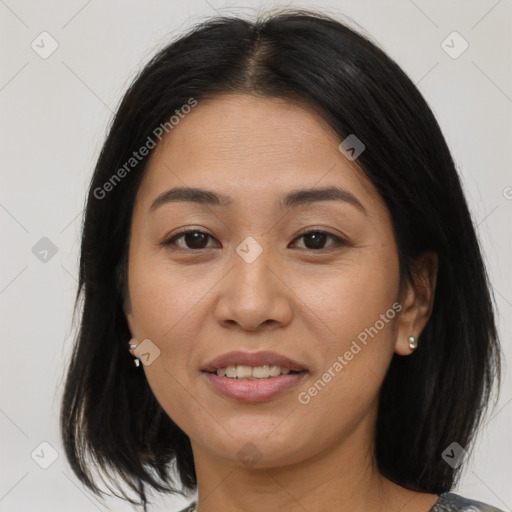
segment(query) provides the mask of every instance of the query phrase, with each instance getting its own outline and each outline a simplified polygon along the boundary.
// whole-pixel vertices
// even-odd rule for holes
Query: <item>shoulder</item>
[[[191,503],[188,506],[178,512],[196,512],[196,508],[197,502],[195,501]]]
[[[503,512],[502,510],[490,505],[454,494],[455,493],[444,493],[439,496],[437,503],[433,506],[429,512]]]

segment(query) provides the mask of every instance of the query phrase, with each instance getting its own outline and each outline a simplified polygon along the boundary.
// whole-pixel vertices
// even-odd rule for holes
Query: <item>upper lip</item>
[[[290,358],[278,353],[270,351],[249,352],[241,351],[232,351],[221,355],[211,360],[202,367],[202,371],[213,372],[220,368],[224,368],[228,366],[244,365],[254,367],[266,365],[274,365],[283,368],[287,368],[294,371],[302,371],[306,368],[300,363]]]

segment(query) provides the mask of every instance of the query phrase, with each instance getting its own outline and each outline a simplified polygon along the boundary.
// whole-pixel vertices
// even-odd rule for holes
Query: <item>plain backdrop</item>
[[[1,149],[0,225],[1,229],[0,298],[2,356],[0,360],[0,512],[79,512],[105,510],[77,481],[65,459],[59,437],[58,418],[63,376],[75,332],[72,323],[72,308],[76,286],[80,229],[87,186],[113,112],[131,79],[153,53],[193,24],[219,13],[251,15],[286,3],[208,0],[176,1],[63,0],[53,1],[0,0],[1,65],[0,69]],[[508,510],[512,510],[511,381],[506,362],[511,356],[512,280],[511,262],[512,178],[511,0],[436,1],[416,0],[340,0],[328,2],[287,2],[295,6],[315,8],[337,16],[359,30],[365,31],[402,66],[424,95],[436,115],[457,163],[483,248],[495,294],[499,326],[505,357],[503,392],[476,445],[456,492]],[[158,499],[153,511],[173,511],[187,504],[185,498]],[[105,501],[112,511],[134,510],[130,505],[116,499]]]

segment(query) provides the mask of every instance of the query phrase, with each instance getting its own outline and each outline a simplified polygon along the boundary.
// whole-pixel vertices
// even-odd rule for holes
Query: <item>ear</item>
[[[412,270],[413,282],[407,282],[402,291],[401,295],[403,308],[398,319],[397,333],[397,337],[395,345],[395,353],[402,355],[409,355],[414,351],[409,346],[409,337],[413,336],[418,339],[426,324],[433,310],[438,268],[438,257],[436,253],[432,251],[424,251],[415,260]]]
[[[126,293],[125,298],[123,302],[123,310],[125,315],[129,330],[133,338],[133,336],[136,331],[135,327],[135,323],[131,301],[128,293]],[[130,349],[130,353],[134,356],[134,349]]]

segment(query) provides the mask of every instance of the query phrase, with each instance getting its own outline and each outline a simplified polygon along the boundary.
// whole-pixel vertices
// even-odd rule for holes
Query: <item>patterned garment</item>
[[[481,502],[468,499],[453,493],[444,493],[439,496],[437,503],[427,512],[503,512],[502,510]],[[195,506],[197,505],[197,502],[193,502],[189,506],[179,512],[196,512]]]
[[[487,504],[462,497],[453,493],[445,493],[440,495],[436,504],[427,512],[503,512],[502,510]]]

